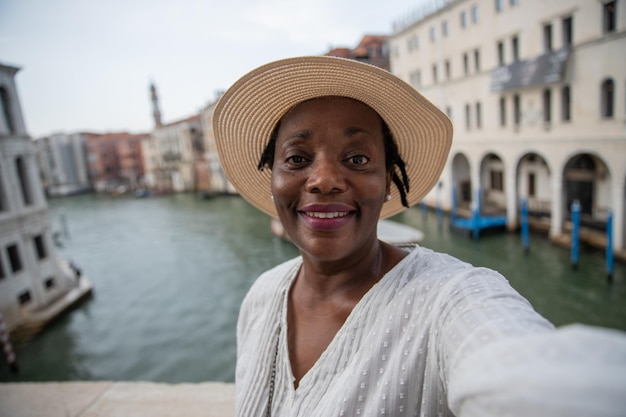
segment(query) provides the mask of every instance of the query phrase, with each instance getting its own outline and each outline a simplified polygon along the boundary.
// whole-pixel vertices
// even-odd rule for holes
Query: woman
[[[535,402],[528,406],[499,400],[509,397],[506,382],[510,381],[521,391],[527,387],[498,366],[489,367],[493,355],[507,356],[521,339],[536,340],[531,350],[542,349],[543,338],[556,332],[497,272],[471,266],[454,258],[419,247],[406,251],[377,240],[377,222],[419,202],[438,180],[446,162],[452,139],[452,127],[446,116],[407,84],[384,70],[354,61],[327,57],[308,57],[283,60],[265,65],[241,78],[225,93],[216,107],[213,124],[220,158],[226,174],[244,198],[269,215],[277,217],[302,255],[264,273],[255,283],[242,304],[237,331],[238,343],[236,415],[240,416],[429,416],[502,414],[510,411],[536,413]],[[489,397],[498,378],[502,379],[502,395]]]

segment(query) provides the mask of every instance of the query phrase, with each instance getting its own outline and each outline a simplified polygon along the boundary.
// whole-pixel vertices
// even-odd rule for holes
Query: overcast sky
[[[21,67],[16,78],[27,130],[33,138],[60,132],[93,131],[128,131],[137,133],[151,130],[153,125],[148,85],[154,80],[158,90],[163,121],[167,123],[192,115],[214,99],[216,90],[224,90],[240,76],[260,65],[273,60],[296,55],[321,55],[332,47],[355,47],[364,34],[390,34],[393,22],[404,17],[428,0],[307,0],[98,0],[0,0],[0,63]]]

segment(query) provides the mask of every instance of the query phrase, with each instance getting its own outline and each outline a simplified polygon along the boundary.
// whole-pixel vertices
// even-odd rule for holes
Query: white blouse
[[[515,392],[525,383],[532,386],[535,380],[542,380],[541,371],[546,362],[542,343],[557,346],[548,340],[561,337],[560,343],[569,346],[572,341],[562,337],[500,274],[487,268],[476,268],[455,258],[417,246],[364,295],[321,356],[295,389],[287,345],[287,293],[302,263],[301,258],[295,258],[264,273],[252,286],[242,305],[237,330],[236,415],[240,417],[266,416],[270,386],[274,388],[270,414],[275,417],[386,416],[429,416],[544,415],[540,414],[515,414],[515,410],[534,410],[517,407]],[[626,339],[620,333],[613,342],[624,346],[620,369],[626,370]],[[520,345],[530,347],[519,352],[526,362],[521,366],[515,359]],[[626,372],[611,382],[626,387]],[[508,368],[527,370],[522,376],[506,373]],[[609,402],[605,407],[610,412],[616,405]],[[568,407],[566,415],[574,415]]]

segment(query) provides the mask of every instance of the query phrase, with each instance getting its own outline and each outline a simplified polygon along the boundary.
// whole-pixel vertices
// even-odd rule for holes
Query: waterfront
[[[50,201],[50,217],[63,245],[58,252],[79,265],[95,286],[94,297],[54,323],[33,341],[16,348],[21,373],[13,377],[3,365],[0,371],[1,381],[109,380],[171,382],[232,381],[234,377],[235,343],[235,324],[239,305],[249,286],[262,271],[297,254],[294,246],[273,236],[269,227],[269,219],[237,196],[200,200],[190,195],[175,195],[143,199],[86,195]],[[538,311],[558,325],[576,322],[626,329],[626,266],[616,263],[613,285],[607,285],[604,272],[604,260],[601,253],[583,253],[578,270],[571,269],[568,250],[553,246],[543,238],[532,236],[530,255],[524,255],[518,234],[497,234],[475,241],[448,233],[447,221],[439,228],[434,212],[424,216],[417,207],[394,218],[425,232],[424,246],[450,253],[476,265],[483,265],[501,271],[520,292],[530,300]],[[63,236],[63,218],[69,235]]]

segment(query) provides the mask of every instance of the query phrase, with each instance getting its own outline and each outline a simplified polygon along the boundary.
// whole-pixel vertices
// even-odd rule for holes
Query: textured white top
[[[265,416],[274,355],[278,346],[272,417],[403,416],[498,415],[504,408],[495,408],[493,380],[506,395],[499,399],[510,405],[515,393],[504,368],[497,365],[503,342],[512,341],[517,348],[520,338],[535,338],[535,343],[527,345],[537,350],[542,337],[552,338],[556,333],[551,324],[534,311],[530,304],[514,290],[502,276],[493,270],[475,267],[451,257],[418,246],[378,282],[359,302],[320,358],[294,389],[287,344],[287,293],[301,265],[301,258],[295,258],[266,272],[256,281],[243,302],[237,329],[236,414],[240,417]],[[495,346],[486,358],[491,373],[486,379],[482,373],[486,367],[484,352]],[[521,354],[534,372],[531,358],[536,356],[523,350]],[[517,361],[510,354],[502,364],[507,366]],[[546,365],[543,355],[536,366]]]

